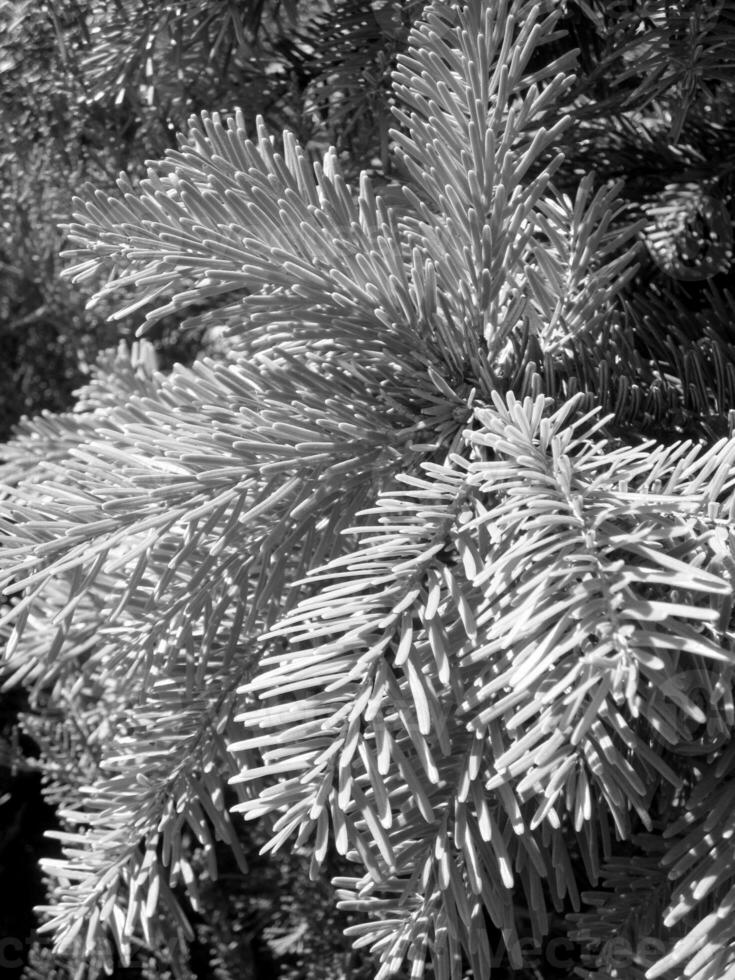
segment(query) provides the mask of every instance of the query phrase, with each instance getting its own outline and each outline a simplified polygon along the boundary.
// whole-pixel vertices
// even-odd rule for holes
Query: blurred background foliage
[[[334,144],[350,177],[365,168],[381,183],[390,202],[392,187],[401,177],[390,158],[391,70],[424,0],[6,0],[0,9],[0,438],[5,440],[20,415],[66,410],[100,352],[132,337],[146,310],[110,322],[122,295],[90,309],[86,306],[98,283],[62,280],[64,238],[58,226],[69,218],[73,197],[86,182],[107,191],[124,169],[134,181],[145,176],[145,163],[174,145],[190,114],[204,109],[228,112],[240,105],[251,124],[260,114],[274,133],[289,127],[315,158]],[[735,1],[717,0],[562,0],[564,31],[539,58],[579,48],[579,77],[567,106],[572,118],[558,182],[572,188],[593,169],[600,180],[623,178],[627,212],[648,220],[640,245],[640,270],[627,292],[636,356],[672,361],[671,336],[690,343],[693,396],[697,370],[716,370],[716,345],[734,345],[735,277],[731,263],[735,135]],[[345,923],[296,852],[261,862],[257,826],[241,829],[252,872],[209,882],[202,868],[202,909],[190,962],[178,961],[174,942],[167,951],[141,951],[135,969],[116,972],[118,976],[280,978],[288,980],[367,980],[372,971],[340,935]],[[33,938],[32,904],[43,900],[35,859],[54,847],[41,837],[54,812],[39,793],[31,739],[19,735],[15,719],[26,707],[15,690],[0,696],[0,875],[3,880],[0,937],[18,937],[27,978],[76,977],[79,964],[54,958]],[[203,331],[182,334],[174,317],[159,323],[154,336],[161,366],[190,361],[209,341]],[[25,724],[42,740],[43,722]],[[548,967],[533,980],[552,978]]]

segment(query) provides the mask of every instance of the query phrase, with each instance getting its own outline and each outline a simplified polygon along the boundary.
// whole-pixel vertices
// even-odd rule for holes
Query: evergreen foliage
[[[166,952],[173,976],[188,976],[187,949],[224,855],[249,875],[238,824],[243,815],[266,833],[265,853],[294,846],[309,853],[313,879],[329,871],[356,948],[370,950],[374,976],[490,977],[499,941],[512,970],[531,970],[552,934],[577,944],[580,977],[735,979],[733,815],[733,610],[735,466],[731,269],[735,3],[482,0],[465,5],[434,0],[415,15],[386,93],[386,44],[367,52],[379,104],[394,107],[391,170],[383,122],[356,148],[359,176],[344,143],[321,154],[288,131],[278,140],[263,121],[202,111],[144,178],[120,176],[117,193],[86,187],[67,230],[74,283],[97,282],[101,302],[126,295],[115,316],[142,316],[141,336],[166,316],[218,338],[207,355],[164,375],[147,340],[103,356],[72,411],[22,421],[2,453],[0,585],[5,589],[6,686],[25,685],[33,709],[24,722],[40,747],[49,798],[59,807],[61,857],[43,862],[50,886],[45,925],[57,952],[98,970],[129,962],[135,947]],[[366,31],[400,49],[407,24],[396,7],[375,4],[374,23],[345,14],[303,88],[315,109],[337,103]]]

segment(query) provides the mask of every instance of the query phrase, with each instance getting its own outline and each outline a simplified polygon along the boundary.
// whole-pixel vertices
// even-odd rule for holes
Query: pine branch
[[[237,788],[236,811],[271,822],[270,852],[295,838],[318,875],[332,848],[358,868],[337,880],[343,907],[364,917],[349,933],[379,959],[378,980],[404,970],[454,980],[468,961],[476,978],[490,975],[489,924],[499,932],[513,969],[524,966],[523,939],[541,945],[554,913],[575,909],[577,934],[590,944],[607,925],[630,939],[629,899],[639,908],[668,887],[656,854],[637,876],[629,858],[612,865],[613,843],[659,827],[658,804],[668,800],[673,878],[682,877],[668,920],[697,914],[710,886],[719,904],[653,967],[651,977],[682,965],[703,980],[730,969],[730,864],[714,869],[731,828],[711,801],[718,772],[691,759],[723,748],[732,730],[732,621],[735,446],[721,414],[732,390],[728,292],[710,283],[709,313],[690,317],[671,274],[686,268],[690,284],[726,271],[731,244],[726,187],[664,190],[628,209],[623,183],[580,174],[571,134],[595,134],[612,99],[589,96],[599,79],[593,66],[581,85],[569,73],[578,60],[561,28],[574,19],[563,4],[528,0],[462,5],[435,0],[411,30],[394,74],[395,145],[408,184],[383,191],[365,172],[352,188],[333,149],[314,166],[293,134],[278,144],[261,121],[250,140],[243,115],[192,117],[189,135],[137,185],[123,176],[116,196],[86,190],[70,232],[78,282],[112,270],[100,297],[134,286],[136,296],[120,317],[152,304],[142,332],[164,315],[191,312],[223,333],[221,350],[163,378],[139,351],[107,360],[70,414],[21,424],[3,465],[0,583],[5,591],[8,683],[21,681],[62,715],[47,735],[47,763],[67,824],[48,926],[58,945],[109,958],[108,929],[125,960],[136,941],[155,946],[189,925],[173,891],[180,879],[196,908],[196,882],[183,839],[190,832],[209,856],[216,836],[237,847],[224,803],[227,779]],[[589,1],[575,14],[581,36],[598,37],[598,64],[622,64],[628,110],[659,100],[675,132],[690,135],[694,89],[677,117],[672,97],[724,59],[713,25],[730,6],[707,7],[703,46],[671,69],[659,60],[693,38],[683,4],[649,5],[650,36],[642,13]],[[613,170],[634,118],[618,113],[600,159]],[[579,913],[583,879],[611,883],[594,913]],[[63,738],[88,752],[78,767],[63,770]],[[653,127],[632,155],[654,155],[662,134]],[[648,298],[630,298],[632,283],[650,274],[655,285]],[[694,138],[674,156],[686,169],[699,161]],[[633,44],[655,78],[637,79]],[[670,306],[664,338],[654,323]],[[98,702],[114,706],[106,725]]]
[[[258,797],[236,806],[249,817],[278,812],[274,849],[295,833],[300,845],[312,838],[314,872],[325,856],[331,827],[339,852],[364,863],[378,889],[401,896],[383,931],[365,927],[387,977],[404,955],[421,963],[428,952],[444,963],[438,923],[450,918],[455,947],[471,959],[479,975],[490,966],[471,925],[485,912],[504,935],[512,962],[518,963],[516,926],[507,911],[524,847],[541,847],[533,832],[541,824],[558,833],[569,815],[594,867],[597,852],[588,839],[603,806],[622,838],[631,836],[630,809],[650,828],[648,803],[659,779],[681,787],[680,779],[661,757],[661,747],[689,737],[688,725],[705,719],[676,677],[689,666],[712,661],[724,680],[732,668],[719,631],[728,623],[730,584],[711,571],[731,553],[724,537],[716,537],[715,515],[735,505],[729,441],[701,455],[688,444],[611,448],[588,419],[572,419],[579,398],[547,416],[544,397],[520,404],[510,396],[478,411],[466,436],[471,459],[453,456],[451,465],[425,465],[428,478],[401,477],[411,489],[384,491],[368,523],[353,529],[358,547],[309,577],[324,584],[271,632],[285,647],[261,661],[261,671],[242,691],[264,702],[239,717],[254,734],[231,748],[261,751],[262,765],[244,769],[236,782],[269,781]],[[532,909],[549,871],[540,859],[535,876],[521,881]],[[515,849],[499,836],[494,806],[513,827]],[[452,850],[435,849],[439,827],[455,843]],[[576,884],[556,875],[557,902]],[[472,914],[456,898],[468,889],[476,898]],[[534,915],[534,935],[545,934],[546,912]]]

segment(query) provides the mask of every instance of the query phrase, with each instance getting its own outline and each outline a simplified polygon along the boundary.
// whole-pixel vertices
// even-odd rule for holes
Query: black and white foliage
[[[205,320],[220,331],[220,352],[165,376],[154,371],[146,344],[107,358],[71,413],[25,421],[5,451],[1,479],[7,677],[53,705],[61,721],[39,733],[53,792],[61,807],[63,858],[44,865],[51,881],[47,926],[60,951],[74,945],[111,963],[111,940],[125,962],[132,944],[191,935],[182,896],[197,909],[197,881],[184,839],[198,841],[214,875],[214,840],[239,848],[232,820],[268,820],[272,849],[295,843],[311,853],[314,876],[333,848],[356,868],[335,882],[342,907],[360,913],[354,941],[375,953],[377,980],[400,972],[446,980],[490,977],[494,928],[517,970],[529,935],[541,948],[552,917],[568,910],[570,935],[586,946],[587,977],[618,976],[597,948],[612,933],[636,947],[631,908],[660,910],[645,926],[661,952],[657,964],[632,959],[629,976],[735,978],[733,795],[732,601],[735,440],[711,429],[732,391],[728,348],[713,337],[705,354],[671,327],[681,363],[701,365],[695,380],[637,352],[630,333],[647,319],[625,299],[651,215],[625,216],[619,183],[566,172],[570,128],[584,129],[572,54],[555,54],[564,5],[552,0],[484,0],[465,7],[434,0],[412,30],[394,75],[395,147],[408,183],[387,202],[366,174],[351,187],[333,151],[314,165],[291,134],[247,133],[241,115],[194,117],[187,136],[136,185],[121,177],[117,197],[87,191],[70,230],[77,281],[109,267],[109,291],[131,284],[146,324],[209,301]],[[729,264],[730,230],[718,211],[723,240],[714,272]]]

